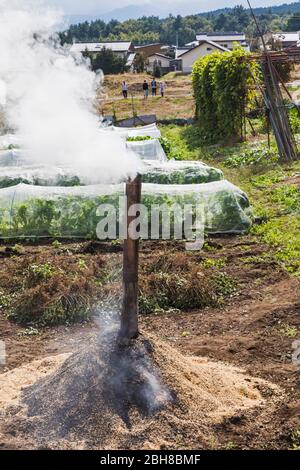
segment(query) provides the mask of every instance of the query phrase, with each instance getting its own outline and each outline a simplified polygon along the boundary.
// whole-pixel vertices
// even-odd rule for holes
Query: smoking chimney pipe
[[[141,200],[141,176],[139,175],[133,180],[129,179],[126,184],[126,194],[127,198],[126,207],[127,214],[126,231],[126,236],[124,240],[123,253],[123,304],[121,318],[121,323],[119,335],[119,338],[125,340],[130,340],[135,338],[139,335],[138,326],[138,257],[139,239],[135,240],[132,239],[129,234],[129,228],[130,224],[135,218],[135,216],[129,216],[128,211],[133,204],[140,204]]]

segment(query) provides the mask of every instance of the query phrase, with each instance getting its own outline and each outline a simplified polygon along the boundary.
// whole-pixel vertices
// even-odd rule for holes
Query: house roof
[[[160,53],[154,53],[152,54],[149,56],[148,55],[148,59],[151,57],[157,56],[163,58],[170,60],[172,59],[170,57]]]
[[[221,50],[224,52],[230,52],[229,49],[226,48],[212,41],[208,40],[201,40],[203,41],[199,41],[199,45],[195,47],[188,49],[187,51],[182,53],[179,57],[180,58],[185,55],[190,53],[190,52],[194,51],[199,48],[199,47],[205,43],[210,45],[217,49]]]
[[[127,58],[126,66],[129,67],[131,67],[133,64],[136,54],[137,53],[133,52],[129,54]]]
[[[136,45],[135,44],[135,49],[144,48],[146,48],[156,46],[163,46],[162,43],[150,43],[152,44]]]
[[[245,41],[246,38],[245,33],[241,32],[210,32],[206,33],[197,33],[196,35],[196,39],[198,40],[202,40],[207,39],[213,41]]]
[[[191,42],[185,44],[185,47],[189,48],[197,46],[199,42],[198,40],[195,40]]]
[[[98,52],[105,48],[105,49],[109,49],[113,51],[114,52],[128,52],[132,46],[132,42],[116,41],[110,41],[112,42],[107,41],[109,42],[87,43],[74,43],[71,47],[71,52],[83,52],[87,50],[89,52]]]
[[[282,42],[295,42],[299,41],[299,32],[283,32],[281,33],[275,33],[272,35],[274,40],[276,40]]]
[[[180,47],[182,48],[178,48],[175,50],[175,54],[177,60],[183,53],[187,52],[193,48],[191,47]],[[198,40],[197,42],[197,46],[199,44]]]

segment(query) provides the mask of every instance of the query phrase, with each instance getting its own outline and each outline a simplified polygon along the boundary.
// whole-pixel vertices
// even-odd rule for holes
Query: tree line
[[[171,15],[164,19],[154,16],[147,16],[137,19],[131,19],[121,22],[113,19],[106,23],[101,19],[90,22],[85,22],[70,26],[68,30],[60,33],[62,43],[110,41],[131,41],[136,44],[144,44],[156,42],[173,45],[177,43],[181,46],[195,39],[196,33],[203,31],[207,32],[218,31],[222,32],[235,31],[244,31],[250,39],[257,37],[257,30],[249,10],[240,5],[233,8],[204,14],[190,15],[183,17],[179,15],[175,16]],[[256,14],[262,32],[273,31],[295,31],[300,30],[300,6],[298,1],[297,10],[290,5],[282,6],[280,10],[276,7],[263,10]]]

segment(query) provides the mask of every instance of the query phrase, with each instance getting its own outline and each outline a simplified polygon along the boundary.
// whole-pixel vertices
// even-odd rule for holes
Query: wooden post
[[[128,216],[128,209],[134,204],[139,204],[141,201],[141,176],[139,175],[133,180],[129,180],[126,184],[127,207],[126,236],[124,241],[123,256],[123,304],[121,318],[121,323],[119,335],[120,339],[130,340],[137,337],[139,333],[138,328],[138,255],[139,239],[135,240],[131,239],[129,235],[129,224],[136,218],[133,216]]]

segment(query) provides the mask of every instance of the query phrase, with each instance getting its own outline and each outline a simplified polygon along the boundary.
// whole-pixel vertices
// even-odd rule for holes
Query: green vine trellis
[[[258,65],[254,62],[243,60],[247,53],[242,47],[237,47],[231,52],[227,52],[223,53],[217,52],[199,59],[194,64],[192,76],[194,95],[196,103],[196,116],[199,126],[203,142],[210,143],[232,139],[232,138],[243,137],[244,131],[244,123],[245,109],[253,99],[256,92],[253,83],[253,76],[257,76],[259,72]]]

